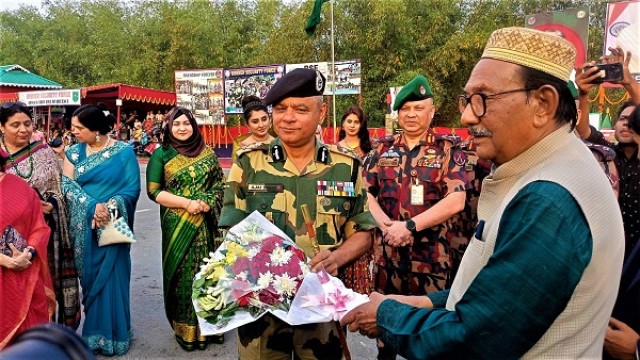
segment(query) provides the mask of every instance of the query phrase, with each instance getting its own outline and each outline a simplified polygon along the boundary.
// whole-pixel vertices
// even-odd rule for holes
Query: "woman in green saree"
[[[147,166],[147,195],[161,206],[163,289],[166,315],[174,331],[177,342],[186,350],[205,349],[208,342],[223,342],[223,336],[205,337],[200,332],[191,298],[193,278],[203,264],[203,259],[215,250],[214,239],[219,235],[217,226],[222,203],[223,193],[222,189],[223,173],[214,151],[205,144],[197,126],[195,119],[189,110],[177,106],[168,115],[164,123],[163,146],[154,151]]]

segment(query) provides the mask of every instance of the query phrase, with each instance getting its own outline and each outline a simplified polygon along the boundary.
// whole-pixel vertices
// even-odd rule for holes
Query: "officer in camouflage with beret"
[[[296,242],[312,260],[310,264],[313,272],[325,268],[331,275],[336,275],[339,268],[358,258],[371,247],[371,230],[377,226],[367,206],[367,198],[359,168],[359,162],[354,154],[341,152],[337,147],[324,145],[315,138],[315,130],[325,117],[326,109],[322,96],[326,80],[319,72],[308,69],[296,69],[288,73],[273,86],[264,100],[266,105],[273,105],[273,125],[279,137],[269,144],[258,144],[238,151],[238,156],[230,171],[219,226],[228,227],[234,225],[256,210],[264,215]],[[240,359],[291,359],[292,353],[296,359],[342,359],[342,349],[335,323],[331,323],[291,326],[268,314],[254,322],[238,329]],[[315,223],[316,235],[321,251],[315,255],[300,207],[306,204]]]
[[[376,291],[386,294],[420,295],[448,288],[451,283],[451,260],[450,244],[447,237],[449,219],[464,208],[468,182],[466,170],[466,155],[455,143],[457,138],[435,134],[430,127],[435,112],[430,85],[425,76],[417,76],[404,86],[397,96],[392,109],[398,110],[398,121],[403,133],[382,139],[365,160],[363,175],[368,192],[369,205],[381,231],[374,242],[374,250],[376,257],[376,268],[374,278]],[[396,358],[395,354],[381,347],[378,359]]]

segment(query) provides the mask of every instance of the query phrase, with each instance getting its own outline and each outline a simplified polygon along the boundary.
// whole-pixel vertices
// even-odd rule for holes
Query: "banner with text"
[[[224,124],[224,119],[223,68],[215,68],[213,69],[189,70],[175,70],[175,86],[177,105],[189,109],[193,114],[196,120],[199,125],[217,125]]]
[[[225,113],[239,114],[242,113],[242,107],[241,100],[246,96],[254,95],[262,99],[264,99],[269,90],[275,83],[279,79],[284,75],[285,65],[280,64],[276,65],[272,65],[238,68],[224,68],[225,100]]]
[[[59,90],[51,90],[33,91],[19,92],[18,95],[19,100],[23,102],[29,107],[48,106],[80,106],[80,89],[61,89]]]

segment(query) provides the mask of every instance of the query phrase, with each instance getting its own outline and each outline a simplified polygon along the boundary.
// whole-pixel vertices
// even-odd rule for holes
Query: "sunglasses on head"
[[[1,105],[0,106],[1,109],[6,110],[12,109],[15,107],[24,107],[24,108],[28,107],[24,102],[18,101],[16,102],[6,102]]]
[[[49,146],[53,148],[56,148],[62,145],[63,143],[62,139],[60,137],[56,137],[49,142]]]

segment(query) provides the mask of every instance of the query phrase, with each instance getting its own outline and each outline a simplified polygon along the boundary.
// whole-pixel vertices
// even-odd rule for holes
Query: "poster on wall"
[[[525,16],[525,27],[556,34],[564,38],[573,44],[577,52],[574,68],[581,66],[587,61],[588,39],[589,9],[586,5],[581,7],[532,15]]]
[[[318,71],[325,76],[325,80],[329,78],[329,62],[314,62],[310,63],[286,64],[286,73],[297,68],[309,68]],[[325,89],[323,95],[330,95],[332,94],[329,86],[325,86]]]
[[[327,77],[327,86],[330,95],[334,85],[336,95],[342,95],[361,94],[361,62],[358,60],[349,60],[345,61],[335,61],[335,70],[336,80],[334,81],[332,73],[330,71]]]
[[[624,1],[620,2],[612,3],[607,4],[607,12],[605,38],[603,54],[609,54],[608,48],[613,47],[620,47],[625,51],[630,51],[632,55],[629,65],[629,70],[638,82],[640,82],[640,1]]]
[[[196,120],[199,125],[219,125],[224,124],[224,106],[223,83],[223,69],[220,68],[216,69],[186,70],[175,70],[175,86],[177,105],[188,109],[193,113]]]
[[[269,90],[275,83],[279,79],[284,75],[285,65],[281,64],[277,65],[273,65],[238,68],[224,68],[225,97],[225,113],[237,114],[242,113],[242,108],[241,101],[244,96],[254,95],[262,99],[264,99]]]

